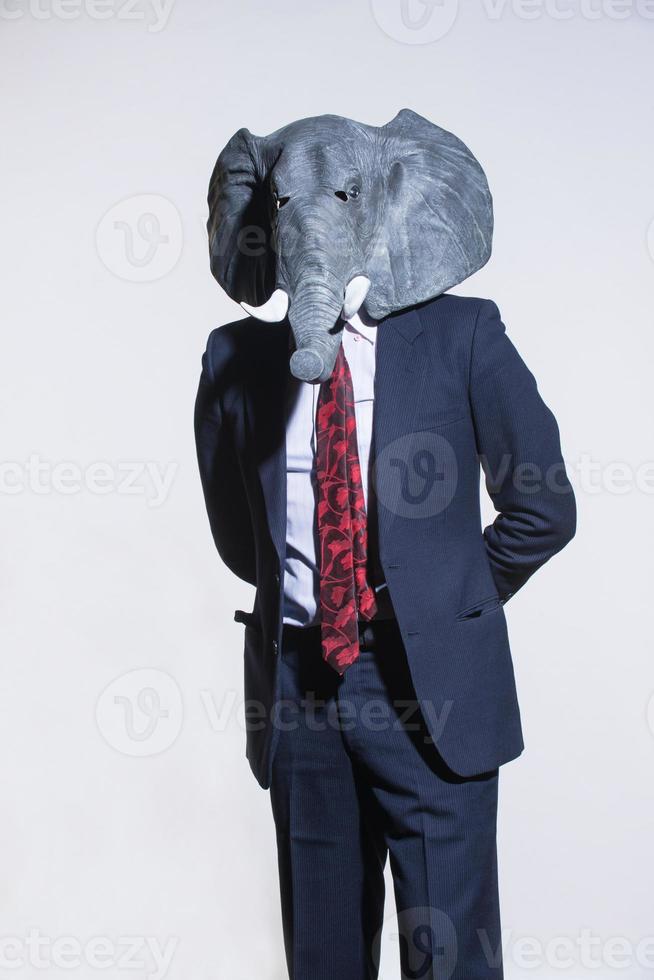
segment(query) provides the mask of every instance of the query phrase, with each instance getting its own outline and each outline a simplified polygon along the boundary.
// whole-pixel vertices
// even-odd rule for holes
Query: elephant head
[[[231,297],[242,304],[248,313],[263,320],[281,321],[288,315],[296,346],[290,362],[293,375],[305,381],[320,382],[330,377],[340,343],[343,322],[363,306],[375,320],[435,297],[480,269],[490,257],[493,221],[491,196],[482,168],[461,140],[406,108],[384,127],[372,127],[333,114],[297,121],[264,138],[252,135],[246,128],[238,131],[221,152],[210,181],[208,230],[212,274]]]

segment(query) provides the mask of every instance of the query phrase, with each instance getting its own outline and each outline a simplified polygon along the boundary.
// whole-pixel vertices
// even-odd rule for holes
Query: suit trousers
[[[424,716],[429,706],[417,702],[399,629],[395,620],[360,625],[360,657],[341,677],[322,660],[319,628],[284,627],[279,700],[274,724],[279,728],[272,775],[271,798],[276,829],[286,957],[291,980],[372,980],[378,976],[384,905],[384,866],[389,855],[397,913],[384,927],[383,942],[399,946],[402,977],[447,980],[501,980],[502,972],[496,849],[498,770],[466,778],[457,775],[444,764],[428,734]]]

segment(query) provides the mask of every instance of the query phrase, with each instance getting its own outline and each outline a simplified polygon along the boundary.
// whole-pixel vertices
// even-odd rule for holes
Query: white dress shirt
[[[284,588],[284,623],[305,627],[314,624],[318,617],[319,578],[316,509],[316,481],[315,458],[316,442],[315,419],[320,385],[291,379],[286,427],[287,484],[287,519]],[[375,354],[378,323],[363,314],[358,314],[344,325],[342,341],[353,382],[358,449],[364,496],[367,504],[374,398]]]

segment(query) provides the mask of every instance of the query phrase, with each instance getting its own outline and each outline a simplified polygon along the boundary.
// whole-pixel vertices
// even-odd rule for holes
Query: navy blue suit
[[[212,532],[220,555],[234,573],[257,587],[253,612],[236,614],[245,624],[245,696],[250,705],[246,754],[261,786],[271,786],[278,836],[290,976],[374,977],[374,938],[380,923],[380,869],[390,849],[399,909],[437,908],[453,925],[460,953],[455,977],[499,976],[501,967],[471,949],[478,930],[486,931],[491,945],[499,935],[494,858],[494,818],[498,767],[521,754],[523,742],[503,605],[539,567],[571,540],[576,526],[574,497],[563,466],[556,421],[540,397],[534,378],[507,337],[496,306],[490,301],[447,295],[386,318],[378,327],[373,435],[375,547],[398,623],[374,626],[362,635],[362,656],[341,681],[324,673],[319,662],[319,641],[282,627],[286,503],[284,412],[289,353],[289,325],[240,320],[215,330],[209,338],[196,407],[196,435],[201,475]],[[321,689],[326,712],[348,693],[356,704],[366,695],[393,704],[399,690],[420,705],[420,736],[402,721],[383,736],[369,734],[369,725],[319,737],[306,719],[292,730],[279,722],[281,708]],[[479,495],[480,460],[498,516],[482,533]],[[315,877],[311,857],[323,852],[324,870],[332,865],[335,845],[347,855],[351,875],[341,868]],[[326,905],[334,905],[334,934],[311,942]],[[347,820],[316,803],[339,787]],[[431,944],[445,949],[442,929],[430,916]],[[352,936],[347,931],[354,907],[366,910]],[[325,951],[337,935],[339,952],[334,960]],[[419,949],[420,923],[409,926]],[[366,834],[346,834],[358,820]],[[405,950],[404,970],[414,970]]]

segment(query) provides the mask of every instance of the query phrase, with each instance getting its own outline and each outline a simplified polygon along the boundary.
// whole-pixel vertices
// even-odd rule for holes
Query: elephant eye
[[[358,185],[354,184],[346,191],[335,191],[335,195],[341,200],[345,202],[351,199],[356,199],[360,194],[360,189]]]
[[[278,210],[285,206],[291,198],[289,196],[285,196],[279,197],[275,196],[275,202],[277,210]]]

